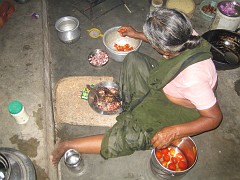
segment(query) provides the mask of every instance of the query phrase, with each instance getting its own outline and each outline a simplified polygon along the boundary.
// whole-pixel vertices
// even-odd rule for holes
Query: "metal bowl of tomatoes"
[[[104,44],[111,59],[112,59],[118,62],[123,62],[124,59],[128,53],[138,50],[142,43],[142,41],[141,40],[128,37],[122,37],[120,34],[119,30],[120,26],[116,27],[111,28],[104,33],[103,38],[103,44]]]
[[[150,165],[153,174],[160,178],[167,179],[172,176],[179,176],[179,178],[185,175],[195,164],[197,160],[197,149],[196,145],[193,140],[189,137],[186,137],[173,141],[169,147],[161,149],[153,149],[151,154]]]

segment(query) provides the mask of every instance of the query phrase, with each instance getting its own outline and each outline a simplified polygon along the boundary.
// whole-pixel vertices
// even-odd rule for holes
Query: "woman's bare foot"
[[[61,158],[65,152],[66,151],[64,147],[65,147],[64,144],[64,142],[58,141],[57,141],[55,145],[55,147],[52,153],[51,154],[50,159],[51,163],[54,167],[58,167],[57,166]]]

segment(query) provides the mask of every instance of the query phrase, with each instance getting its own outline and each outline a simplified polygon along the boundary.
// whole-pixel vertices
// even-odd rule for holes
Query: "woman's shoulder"
[[[214,64],[211,58],[204,60],[193,64],[187,67],[183,72],[185,71],[185,73],[192,73],[192,71],[202,72],[202,73],[211,71],[215,74],[216,73],[216,69]]]
[[[194,83],[199,83],[205,81],[214,80],[217,78],[217,74],[215,66],[212,60],[210,59],[206,59],[206,60],[198,62],[189,66],[180,73],[181,79],[183,79],[183,83],[184,82],[188,84],[189,82]]]

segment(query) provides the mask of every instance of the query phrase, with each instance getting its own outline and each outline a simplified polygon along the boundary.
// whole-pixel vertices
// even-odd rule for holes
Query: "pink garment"
[[[217,73],[214,65],[211,59],[208,59],[194,64],[190,66],[185,69],[175,78],[163,88],[163,90],[166,94],[176,98],[181,98],[188,99],[191,103],[195,105],[196,108],[200,110],[207,109],[213,106],[216,102],[216,98],[213,89],[216,84],[217,80]]]

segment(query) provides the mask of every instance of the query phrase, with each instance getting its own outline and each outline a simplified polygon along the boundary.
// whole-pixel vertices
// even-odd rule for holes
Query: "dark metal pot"
[[[213,61],[215,65],[217,70],[227,70],[234,69],[240,67],[240,37],[239,33],[236,32],[240,29],[238,29],[234,32],[228,30],[220,29],[214,29],[216,30],[211,30],[204,33],[202,36],[205,39],[216,48],[210,48],[213,55]],[[227,58],[223,54],[225,53],[230,52],[234,54],[237,59],[238,60],[234,63],[229,62]],[[216,49],[220,50],[220,52],[219,53]]]
[[[14,0],[17,2],[21,4],[27,3],[29,0]]]

